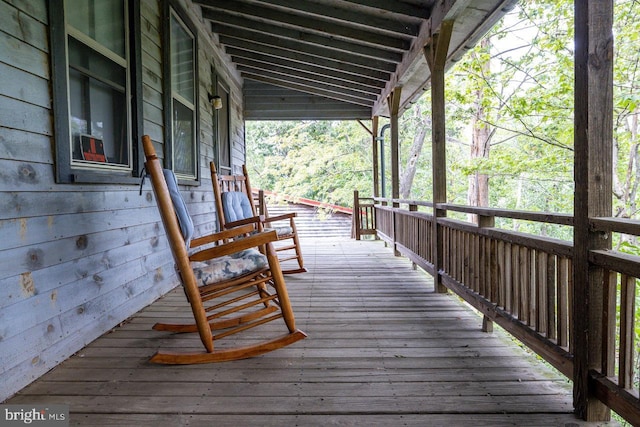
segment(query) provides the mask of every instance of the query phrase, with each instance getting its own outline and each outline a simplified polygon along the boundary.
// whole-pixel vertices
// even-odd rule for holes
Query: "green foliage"
[[[246,122],[247,164],[252,180],[252,187],[279,192],[290,196],[307,198],[350,207],[353,202],[353,190],[358,189],[363,196],[367,196],[367,190],[372,188],[371,137],[357,122],[320,121],[298,122]]]
[[[463,180],[475,173],[487,174],[490,180],[490,206],[515,209],[544,210],[551,208],[563,212],[572,212],[573,116],[573,94],[572,29],[573,1],[558,1],[535,1],[523,2],[487,35],[488,41],[479,44],[452,69],[447,78],[448,121],[470,124],[481,107],[483,124],[492,130],[490,157],[470,159],[469,154],[451,158],[448,172]],[[451,139],[461,139],[470,143],[470,135],[447,135]],[[463,194],[450,194],[449,199],[463,199]]]

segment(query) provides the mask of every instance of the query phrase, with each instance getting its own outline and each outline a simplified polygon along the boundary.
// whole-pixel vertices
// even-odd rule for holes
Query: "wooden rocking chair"
[[[296,213],[289,213],[272,217],[266,217],[257,211],[247,170],[243,164],[243,175],[218,175],[214,163],[210,161],[211,176],[216,204],[217,215],[221,230],[229,229],[248,224],[254,224],[255,228],[260,231],[272,229],[276,231],[278,242],[283,242],[274,245],[285,274],[289,274],[306,272],[302,255],[295,221]],[[286,261],[295,261],[298,265],[293,268],[286,268]],[[263,198],[260,202],[261,210],[266,211]],[[276,222],[285,223],[285,225],[275,225]]]
[[[150,138],[146,135],[142,137],[146,160],[145,167],[150,176],[162,220],[176,264],[177,270],[192,310],[195,322],[188,324],[157,323],[152,328],[156,330],[178,332],[198,332],[204,347],[204,351],[188,352],[159,351],[149,360],[154,363],[167,364],[187,364],[217,362],[253,357],[289,345],[307,336],[296,328],[286,286],[272,242],[278,240],[275,231],[247,234],[255,229],[251,225],[192,239],[193,226],[179,191],[172,171],[162,169]],[[240,347],[219,349],[213,348],[216,340],[278,319],[283,319],[288,332],[272,339]],[[189,255],[188,248],[203,248]],[[243,235],[242,239],[232,240],[239,235]]]

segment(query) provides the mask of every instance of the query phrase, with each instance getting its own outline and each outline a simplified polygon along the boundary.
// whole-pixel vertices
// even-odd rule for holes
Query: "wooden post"
[[[359,194],[358,190],[354,190],[354,198],[352,218],[352,224],[353,230],[352,237],[359,241],[361,238],[361,215],[359,201]]]
[[[418,206],[415,204],[409,204],[408,207],[409,211],[412,212],[417,212],[418,210]],[[416,263],[412,261],[412,268],[413,270],[417,270],[417,265]],[[425,255],[422,253],[421,253],[416,244],[415,250],[421,255]],[[416,236],[416,242],[420,240],[420,236]]]
[[[396,87],[389,96],[388,102],[390,115],[391,148],[392,199],[399,199],[399,131],[398,127],[399,109],[402,87]],[[397,207],[400,206],[394,202],[392,206]]]
[[[433,255],[435,288],[437,292],[442,293],[446,292],[446,288],[442,283],[440,273],[443,263],[443,240],[441,231],[437,223],[437,218],[446,216],[446,211],[439,208],[438,204],[447,202],[446,183],[446,150],[445,95],[445,65],[454,21],[448,20],[442,22],[439,33],[432,35],[430,43],[425,46],[424,54],[429,65],[431,74],[432,122],[432,158],[434,221],[432,229]]]
[[[612,213],[612,151],[613,117],[613,0],[575,0],[575,95],[574,176],[575,184],[574,207],[574,289],[572,297],[574,325],[573,332],[574,374],[574,407],[577,416],[588,421],[604,421],[610,418],[610,410],[589,392],[589,370],[602,371],[603,353],[603,310],[605,270],[589,265],[590,250],[610,248],[610,234],[590,231],[589,222],[590,218],[599,216],[610,217]]]
[[[477,224],[479,228],[488,227],[495,227],[495,217],[491,216],[477,215]],[[493,289],[497,284],[498,279],[491,274],[485,274],[485,276],[480,278],[481,282],[487,280],[490,282],[484,284],[484,288],[488,290]],[[488,316],[484,315],[483,317],[482,332],[493,332],[493,321]],[[481,262],[488,266],[493,262],[495,262],[495,259],[486,260],[487,251],[478,253],[481,258]],[[490,291],[486,296],[491,300],[496,301],[492,297]],[[491,253],[490,257],[492,258],[496,255],[488,251]],[[490,283],[491,279],[496,283]]]
[[[396,87],[389,96],[388,101],[390,116],[391,148],[391,162],[392,184],[392,197],[393,201],[392,206],[397,209],[400,205],[394,200],[399,199],[399,131],[398,127],[399,109],[402,87]],[[397,249],[395,240],[396,232],[396,216],[394,210],[393,215],[393,247],[395,256],[400,256],[400,253]]]
[[[379,169],[378,135],[379,129],[379,116],[374,116],[372,119],[372,162],[373,172],[372,170],[373,178],[373,197],[380,197]]]

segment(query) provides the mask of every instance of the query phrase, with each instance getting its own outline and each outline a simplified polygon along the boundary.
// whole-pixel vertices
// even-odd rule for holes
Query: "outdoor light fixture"
[[[208,99],[212,106],[215,110],[218,110],[222,108],[222,99],[221,97],[217,95],[213,95],[209,94]]]

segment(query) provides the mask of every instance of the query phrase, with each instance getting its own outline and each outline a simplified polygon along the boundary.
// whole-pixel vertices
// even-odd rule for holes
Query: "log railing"
[[[490,330],[494,321],[572,380],[574,374],[573,355],[586,350],[573,348],[572,340],[573,250],[572,242],[495,227],[496,217],[573,227],[572,215],[514,211],[444,204],[438,204],[436,209],[449,213],[457,212],[473,216],[474,221],[465,221],[445,216],[437,219],[437,232],[441,234],[443,259],[440,271],[434,271],[434,226],[433,203],[375,198],[376,233],[393,248],[432,275],[438,274],[443,285],[460,296],[484,315],[484,329]],[[604,283],[606,299],[600,325],[590,326],[602,328],[603,341],[601,345],[603,358],[601,369],[590,372],[590,392],[635,426],[640,424],[640,404],[638,388],[638,345],[635,341],[635,329],[639,327],[640,313],[635,305],[640,275],[640,257],[610,250],[593,250],[590,255],[590,263],[609,272]],[[595,218],[590,221],[593,232],[618,233],[640,236],[640,222],[610,218]]]

